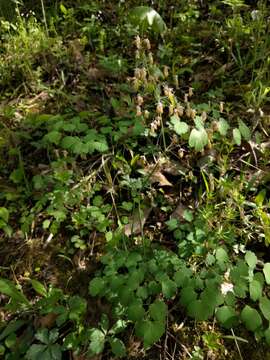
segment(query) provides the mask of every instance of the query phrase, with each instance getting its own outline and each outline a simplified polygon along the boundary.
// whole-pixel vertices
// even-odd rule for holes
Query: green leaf
[[[34,279],[32,279],[31,282],[32,286],[37,293],[44,297],[48,296],[47,295],[47,291],[43,284],[40,282]]]
[[[270,321],[270,300],[266,297],[262,297],[259,302],[259,306],[262,313],[265,318],[269,321]]]
[[[60,132],[56,131],[52,131],[47,134],[46,134],[44,138],[50,142],[56,145],[58,145],[61,139],[62,135]]]
[[[249,141],[251,138],[251,133],[249,129],[245,123],[241,120],[237,121],[239,122],[239,130],[243,138],[247,141]]]
[[[44,351],[46,350],[47,346],[45,345],[37,344],[33,344],[29,349],[26,354],[26,359],[29,360],[37,360],[44,359]]]
[[[188,304],[197,298],[197,294],[192,286],[187,286],[182,289],[180,299],[181,304],[185,306],[188,306]]]
[[[215,254],[217,262],[220,263],[224,263],[228,262],[229,258],[227,253],[223,248],[219,247],[216,251],[216,254]]]
[[[12,321],[8,323],[8,324],[0,335],[0,341],[1,341],[6,337],[12,333],[14,333],[25,324],[25,321],[21,320],[15,320],[17,321]]]
[[[89,291],[90,295],[95,296],[96,296],[102,292],[105,286],[105,282],[102,278],[98,277],[97,277],[92,280],[91,281],[89,285]]]
[[[179,135],[181,135],[187,133],[189,129],[189,127],[187,123],[183,122],[180,121],[178,116],[174,115],[170,118],[170,120],[173,125],[174,131]]]
[[[36,332],[35,337],[38,340],[44,344],[48,345],[50,342],[49,334],[49,330],[46,328],[42,328],[44,329],[40,329]]]
[[[249,267],[249,268],[254,269],[257,263],[257,259],[256,255],[252,252],[251,251],[247,251],[245,255],[245,260]]]
[[[219,308],[218,308],[216,312],[216,316],[217,320],[221,323],[222,326],[226,328],[230,328],[234,326],[238,319],[236,311],[230,306],[223,306]]]
[[[257,301],[262,295],[262,291],[263,289],[261,283],[258,281],[253,279],[250,283],[249,286],[250,296],[253,301]]]
[[[0,207],[0,218],[1,218],[7,223],[8,223],[9,217],[9,211],[4,207]]]
[[[261,326],[262,322],[262,320],[260,314],[259,315],[258,311],[247,305],[246,305],[242,311],[241,314],[241,319],[245,325],[247,329],[254,332],[255,331]]]
[[[54,344],[49,347],[47,351],[49,352],[49,356],[48,360],[61,360],[62,358],[62,348],[60,344]]]
[[[162,322],[146,320],[136,323],[135,330],[137,336],[143,339],[145,348],[151,347],[154,343],[158,341],[164,333],[165,331],[165,324]]]
[[[81,317],[86,311],[87,307],[87,303],[85,299],[79,296],[75,295],[76,296],[71,297],[68,302],[69,308],[69,319],[75,321],[79,321]]]
[[[157,300],[149,306],[149,314],[153,320],[160,321],[165,321],[167,314],[167,305],[161,300]]]
[[[191,222],[192,222],[193,218],[194,218],[193,215],[192,211],[185,209],[183,213],[183,217],[186,221]]]
[[[111,348],[114,355],[120,358],[125,356],[126,354],[126,349],[124,344],[120,339],[116,338],[110,338],[109,343],[110,341]]]
[[[134,322],[140,320],[144,317],[145,311],[141,299],[136,299],[130,306],[129,304],[127,311],[128,319],[134,321]]]
[[[239,146],[241,145],[241,134],[239,130],[240,129],[235,128],[234,130],[233,128],[233,138],[236,144]]]
[[[197,320],[198,321],[204,321],[208,319],[211,316],[214,309],[206,302],[202,300],[194,300],[190,302],[187,307],[187,312],[189,316]]]
[[[11,281],[4,279],[0,279],[0,293],[2,293],[10,297],[15,301],[19,303],[23,303],[24,304],[29,305],[29,303],[27,299],[22,292],[19,291]]]
[[[98,329],[94,329],[91,334],[90,337],[90,341],[89,350],[94,354],[99,354],[103,351],[105,342],[105,335],[102,331]]]
[[[139,6],[135,8],[130,12],[130,16],[129,16],[131,23],[135,25],[135,26],[139,26],[142,30],[147,30],[145,29],[149,28],[155,32],[160,34],[164,32],[166,29],[166,25],[162,18],[161,17],[153,8],[145,6]]]
[[[230,127],[228,123],[225,119],[221,118],[220,119],[218,122],[218,129],[219,133],[223,136],[226,136],[227,132]]]
[[[265,263],[263,270],[263,271],[267,285],[270,285],[270,263]]]
[[[77,137],[67,136],[63,138],[61,142],[61,147],[63,147],[65,149],[70,149],[75,145],[78,143],[78,139]]]
[[[189,138],[189,146],[197,151],[202,151],[204,148],[208,143],[208,136],[206,130],[203,128],[197,129],[193,128],[191,132]]]
[[[175,295],[177,288],[176,283],[168,278],[161,281],[162,291],[163,295],[168,299],[173,297]]]

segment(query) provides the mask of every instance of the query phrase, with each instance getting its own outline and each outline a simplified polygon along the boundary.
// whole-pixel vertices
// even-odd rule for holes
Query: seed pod
[[[148,110],[145,110],[144,113],[144,118],[147,119],[149,118],[150,114]]]
[[[190,112],[190,117],[193,119],[195,119],[196,115],[196,110],[195,109],[191,109]]]
[[[146,79],[147,73],[145,68],[141,68],[140,71],[140,76],[141,80],[145,81]]]
[[[174,85],[176,89],[179,89],[179,82],[178,75],[174,75],[173,80],[174,78]]]
[[[224,109],[224,102],[220,102],[220,113],[223,113]]]
[[[207,113],[204,111],[203,110],[201,117],[201,118],[203,122],[206,121],[207,117]]]
[[[137,96],[137,103],[140,107],[142,105],[144,101],[142,96],[139,94]]]
[[[135,52],[135,57],[136,59],[140,59],[140,52],[141,51],[137,50]]]
[[[148,57],[149,62],[152,66],[154,62],[153,58],[153,56],[152,52],[149,52]]]
[[[140,79],[141,75],[141,69],[137,68],[135,68],[134,71],[134,76],[136,79]]]
[[[169,75],[169,67],[165,65],[164,68],[163,73],[165,78],[167,78]]]
[[[176,107],[177,112],[180,117],[183,116],[184,112],[184,107],[179,104],[177,104],[177,109]]]
[[[142,111],[140,106],[138,104],[136,107],[136,116],[141,116],[142,115]]]
[[[138,50],[141,49],[141,40],[140,36],[137,35],[135,38],[135,42],[134,40],[136,46]]]
[[[145,46],[147,50],[150,50],[151,48],[151,44],[148,38],[145,38],[147,39],[143,39],[145,40],[143,41]]]
[[[160,101],[157,105],[156,110],[157,114],[159,114],[159,115],[163,114],[163,105]]]
[[[188,96],[191,97],[192,97],[194,93],[193,94],[193,89],[194,88],[190,87],[189,88]]]
[[[189,97],[188,93],[185,93],[184,98],[184,102],[187,103],[188,103],[188,95]]]
[[[169,106],[169,114],[171,117],[174,113],[174,107],[171,103]]]

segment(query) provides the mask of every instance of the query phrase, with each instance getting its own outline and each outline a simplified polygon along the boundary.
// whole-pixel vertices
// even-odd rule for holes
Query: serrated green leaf
[[[161,281],[162,291],[163,295],[168,299],[173,297],[175,295],[177,288],[176,283],[168,278]]]
[[[242,311],[241,314],[241,319],[245,325],[247,329],[254,332],[255,331],[261,326],[262,322],[262,320],[260,314],[259,315],[258,311],[247,305],[246,305]]]
[[[245,260],[248,265],[251,269],[254,269],[257,263],[257,259],[256,255],[252,252],[251,251],[247,251],[245,255]]]
[[[90,341],[89,350],[94,354],[99,354],[103,351],[105,342],[105,335],[102,331],[98,329],[94,329],[91,334],[90,337]]]
[[[165,331],[165,324],[162,322],[146,320],[136,323],[135,329],[136,333],[137,336],[143,339],[145,349],[150,347],[161,338]]]
[[[109,340],[113,354],[119,358],[121,358],[125,356],[126,354],[126,349],[124,344],[120,339],[116,338],[110,338],[110,340]]]
[[[223,136],[226,136],[227,132],[230,127],[228,123],[225,119],[221,118],[220,119],[218,122],[218,129],[219,133]]]
[[[0,207],[0,218],[3,219],[7,224],[9,220],[9,211],[4,207]]]
[[[79,321],[81,317],[86,311],[87,307],[87,303],[85,299],[79,296],[75,295],[76,296],[72,296],[68,301],[69,309],[69,319],[75,321]]]
[[[262,297],[259,302],[259,307],[264,317],[269,321],[270,321],[270,300],[266,297]]]
[[[204,128],[200,128],[199,130],[194,128],[191,132],[189,138],[189,146],[197,151],[202,151],[204,148],[208,143],[208,136],[206,131]]]
[[[270,263],[265,263],[263,270],[263,271],[267,285],[270,285]]]
[[[44,352],[46,349],[47,348],[46,345],[37,344],[33,344],[29,349],[26,354],[26,359],[29,360],[37,360],[44,359],[43,354],[44,356]]]
[[[57,145],[59,144],[61,139],[62,135],[60,132],[56,131],[52,131],[47,134],[46,134],[44,138],[49,141],[49,142],[54,144]]]
[[[188,287],[184,287],[181,292],[180,301],[182,305],[187,306],[190,302],[194,301],[197,297],[197,293],[194,291],[194,287],[190,286],[186,286]]]
[[[239,130],[243,138],[247,141],[249,141],[251,137],[251,133],[249,129],[245,123],[241,120],[237,121],[239,122]]]
[[[128,319],[135,322],[140,320],[143,319],[145,312],[142,301],[141,299],[136,299],[132,304],[128,306],[127,311],[127,313]]]
[[[161,300],[157,300],[149,306],[149,314],[153,320],[160,321],[164,322],[166,318],[167,314],[167,305]]]
[[[250,283],[249,285],[250,297],[253,301],[257,301],[261,297],[263,288],[262,287],[261,283],[256,280],[253,279]]]
[[[65,149],[70,149],[76,145],[78,143],[79,139],[77,137],[67,136],[63,138],[61,142],[61,147],[63,147]]]
[[[89,285],[89,291],[90,295],[95,296],[96,296],[102,292],[105,286],[105,282],[102,278],[98,277],[97,277],[92,280],[91,281]]]
[[[239,146],[241,145],[241,134],[239,130],[240,129],[235,128],[234,130],[233,128],[233,138],[236,144]]]
[[[236,311],[230,306],[223,306],[219,308],[218,308],[216,312],[216,316],[217,320],[221,323],[222,326],[226,328],[230,328],[234,326],[238,319]]]

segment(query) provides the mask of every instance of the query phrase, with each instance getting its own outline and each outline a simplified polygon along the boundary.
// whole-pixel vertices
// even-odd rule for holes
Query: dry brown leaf
[[[157,183],[161,186],[173,186],[167,179],[160,171],[156,171],[152,173],[149,178],[152,183]]]
[[[129,223],[124,226],[124,232],[126,236],[130,236],[131,234],[136,235],[140,234],[150,213],[152,209],[151,207],[147,207],[142,210],[141,209],[141,214],[138,209],[134,212],[133,216],[129,219]]]
[[[171,215],[171,218],[178,219],[176,220],[182,221],[184,220],[184,216],[183,215],[185,211],[186,209],[187,211],[187,207],[181,202],[180,201],[176,208]]]
[[[38,319],[38,323],[40,327],[45,328],[52,328],[58,315],[54,313],[50,313]]]

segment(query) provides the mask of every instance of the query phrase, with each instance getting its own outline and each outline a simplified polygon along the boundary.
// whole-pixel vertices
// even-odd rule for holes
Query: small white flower
[[[223,296],[224,294],[224,296],[229,292],[233,292],[233,284],[225,281],[225,283],[224,281],[221,285],[221,292]]]

